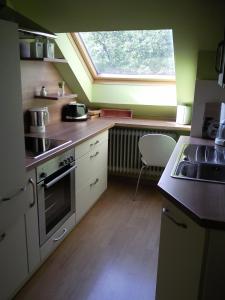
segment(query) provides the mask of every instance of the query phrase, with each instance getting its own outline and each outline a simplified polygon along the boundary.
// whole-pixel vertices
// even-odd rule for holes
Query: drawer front
[[[77,159],[83,156],[90,151],[95,150],[96,147],[102,142],[106,140],[108,140],[108,130],[99,134],[94,137],[89,139],[86,141],[75,147],[75,159]]]
[[[94,204],[105,190],[106,190],[107,186],[107,167],[100,172],[100,173],[89,180],[87,185],[82,189],[76,192],[76,220],[78,223],[81,219],[88,211]]]
[[[43,260],[49,256],[56,247],[60,244],[73,228],[75,225],[75,214],[73,214],[53,235],[40,249],[41,255],[41,260]]]
[[[0,300],[11,299],[12,294],[23,284],[28,275],[27,253],[26,244],[26,234],[24,217],[20,217],[15,223],[4,232],[0,232],[1,235],[0,240]]]
[[[75,182],[76,190],[79,190],[86,186],[90,178],[94,178],[101,168],[102,169],[107,168],[108,150],[108,141],[104,141],[104,142],[77,161],[77,167],[76,171]]]

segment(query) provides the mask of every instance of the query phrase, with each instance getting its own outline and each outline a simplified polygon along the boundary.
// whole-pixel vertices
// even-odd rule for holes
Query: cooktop
[[[71,143],[71,140],[67,141],[68,140],[61,140],[49,138],[45,138],[29,136],[25,136],[25,145],[26,155],[29,157],[35,158],[39,158],[41,156],[49,153],[54,151],[55,150],[68,144]]]

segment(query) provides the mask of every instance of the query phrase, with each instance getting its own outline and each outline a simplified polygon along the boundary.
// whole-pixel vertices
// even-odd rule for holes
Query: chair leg
[[[136,197],[138,189],[141,176],[143,170],[146,166],[147,165],[142,165],[141,170],[140,170],[137,183],[135,193],[133,200],[134,202],[136,199]]]

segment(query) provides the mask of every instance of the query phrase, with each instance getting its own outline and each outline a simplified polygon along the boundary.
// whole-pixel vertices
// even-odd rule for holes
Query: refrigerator
[[[12,223],[15,219],[23,214],[27,208],[27,205],[24,193],[26,188],[25,153],[23,119],[22,102],[21,83],[18,30],[17,24],[6,21],[0,20],[0,105],[0,168],[1,172],[0,179],[0,231]]]

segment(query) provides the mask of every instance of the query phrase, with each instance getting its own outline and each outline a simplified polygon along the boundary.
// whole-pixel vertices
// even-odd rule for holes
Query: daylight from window
[[[97,76],[127,76],[147,77],[154,78],[166,77],[173,80],[175,79],[175,73],[174,54],[172,30],[168,29],[166,30],[141,30],[90,32],[80,32],[79,35],[83,43],[96,72]]]

